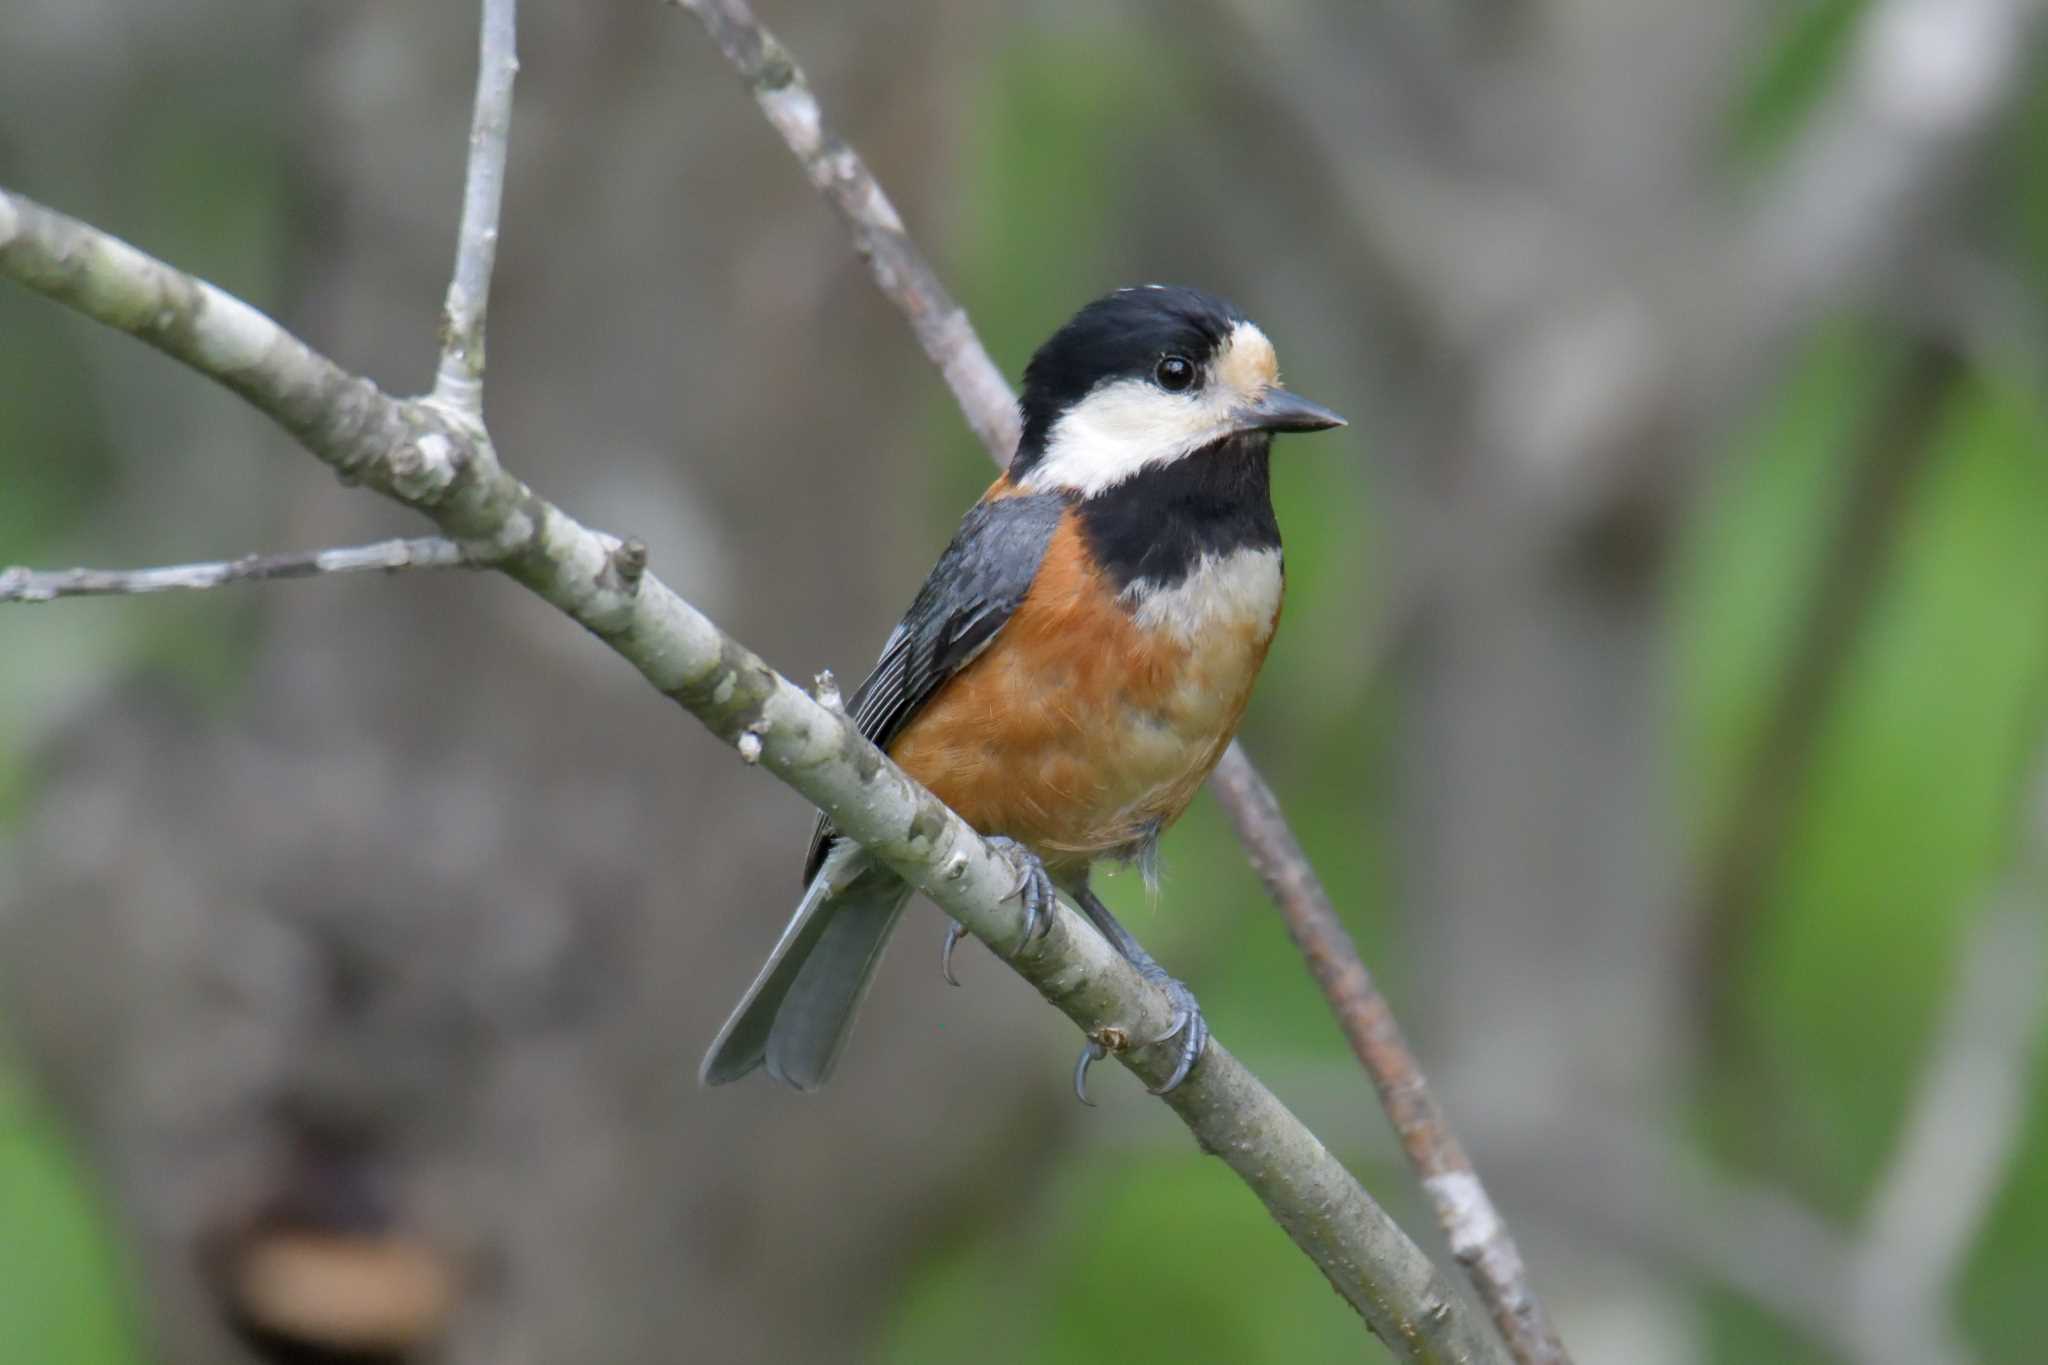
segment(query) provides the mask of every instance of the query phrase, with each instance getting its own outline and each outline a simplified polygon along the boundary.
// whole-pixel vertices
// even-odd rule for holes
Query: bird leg
[[[1168,1030],[1152,1043],[1164,1043],[1177,1037],[1181,1039],[1177,1064],[1168,1079],[1150,1093],[1163,1095],[1175,1089],[1185,1080],[1207,1045],[1209,1030],[1191,989],[1165,971],[1111,913],[1084,881],[1067,889],[1083,912],[1111,944],[1146,979],[1163,989],[1175,1008]],[[1074,1077],[1075,1092],[1083,1104],[1091,1104],[1084,1085],[1089,1067],[1107,1054],[1104,1045],[1091,1037],[1077,1061]]]

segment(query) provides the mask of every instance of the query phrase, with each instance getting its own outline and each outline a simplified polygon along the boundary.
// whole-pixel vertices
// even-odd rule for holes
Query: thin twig
[[[757,22],[745,0],[677,0],[695,14],[753,94],[758,105],[801,164],[810,180],[842,216],[878,287],[905,316],[929,359],[938,367],[972,429],[999,466],[1007,465],[1018,442],[1019,422],[1014,394],[975,332],[964,310],[947,293],[928,260],[909,238],[899,215],[860,155],[829,126],[801,68],[776,38]]]
[[[1513,1239],[1437,1105],[1358,952],[1338,921],[1322,884],[1281,814],[1273,793],[1239,745],[1232,742],[1217,770],[1213,786],[1370,1075],[1454,1249],[1520,1365],[1560,1365],[1568,1359],[1530,1282]],[[964,415],[999,466],[1006,464],[1016,441],[1016,399],[963,312],[950,298],[861,157],[828,125],[802,71],[781,43],[756,20],[745,0],[680,0],[705,26],[812,179],[848,223],[880,289],[903,313],[943,375]],[[1353,1024],[1361,1008],[1385,1021],[1373,1046],[1362,1046]]]
[[[1359,1062],[1371,1077],[1407,1159],[1420,1178],[1455,1257],[1465,1269],[1518,1362],[1558,1363],[1568,1359],[1544,1308],[1532,1290],[1520,1252],[1434,1096],[1391,1010],[1281,813],[1274,794],[1234,745],[1218,766],[1213,781],[1240,840],[1334,1012]]]
[[[237,559],[128,570],[77,568],[41,572],[19,565],[0,570],[0,601],[37,603],[70,596],[138,595],[181,590],[206,590],[236,583],[327,575],[474,566],[454,542],[440,537],[386,540],[361,546],[272,555],[251,554]]]
[[[242,395],[336,472],[426,514],[471,557],[508,575],[591,631],[752,763],[765,767],[833,817],[835,824],[962,923],[1149,1086],[1163,1082],[1176,1064],[1172,1043],[1135,1043],[1166,1034],[1173,1006],[1070,908],[1060,905],[1047,936],[1011,955],[1026,925],[1011,862],[868,742],[842,711],[821,705],[723,632],[646,568],[646,549],[586,528],[503,469],[482,425],[448,413],[437,401],[396,401],[316,352],[249,305],[82,223],[0,189],[0,274],[141,339]],[[1307,1128],[1213,1037],[1201,1065],[1164,1099],[1204,1149],[1221,1157],[1402,1361],[1493,1365],[1507,1358],[1430,1262]]]
[[[478,73],[455,264],[443,309],[440,359],[434,385],[435,398],[473,419],[481,416],[485,345],[485,317],[497,244],[508,146],[514,76],[516,72],[516,0],[482,0]]]

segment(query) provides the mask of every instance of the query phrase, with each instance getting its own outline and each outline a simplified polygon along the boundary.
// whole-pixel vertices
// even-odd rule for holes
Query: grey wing
[[[1060,494],[1038,494],[983,501],[971,509],[885,645],[872,671],[847,704],[859,732],[885,750],[938,688],[988,646],[1028,592],[1067,502]],[[819,816],[804,864],[805,883],[813,877],[835,833],[827,816]]]

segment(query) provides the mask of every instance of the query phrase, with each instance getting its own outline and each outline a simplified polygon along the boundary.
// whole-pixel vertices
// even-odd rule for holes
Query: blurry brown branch
[[[1846,671],[1917,482],[1938,448],[1937,422],[1964,370],[1959,353],[1940,340],[1917,341],[1904,369],[1868,418],[1849,474],[1773,704],[1754,743],[1751,761],[1732,792],[1722,830],[1705,862],[1687,919],[1697,940],[1703,1023],[1714,1035],[1733,1042],[1726,994],[1792,825],[1828,708]]]
[[[1267,784],[1235,741],[1218,767],[1213,787],[1371,1077],[1452,1246],[1520,1365],[1554,1365],[1569,1360],[1530,1282],[1520,1252],[1434,1099],[1392,1016]],[[746,0],[677,0],[699,18],[813,181],[845,219],[878,286],[906,317],[998,467],[1006,465],[1017,441],[1015,397],[960,307],[952,300],[864,161],[827,123],[804,74],[788,51],[754,16]],[[1372,1013],[1382,1024],[1369,1047],[1355,1027],[1361,1011]]]
[[[837,824],[983,940],[1150,1086],[1174,1069],[1173,1048],[1133,1042],[1166,1034],[1171,1003],[1063,904],[1048,936],[1010,955],[1025,926],[1012,864],[869,743],[841,710],[815,701],[718,628],[647,570],[646,548],[586,528],[504,470],[482,424],[450,416],[436,400],[397,400],[337,366],[252,307],[76,220],[0,190],[0,273],[110,326],[131,333],[244,397],[334,470],[430,517],[474,562],[504,572],[592,632],[753,764],[761,764],[832,815]],[[1220,1155],[1400,1359],[1417,1362],[1494,1362],[1502,1355],[1428,1260],[1318,1140],[1234,1057],[1212,1040],[1199,1068],[1165,1099],[1205,1150]]]
[[[495,256],[507,158],[514,77],[516,73],[516,0],[484,0],[479,31],[479,65],[455,263],[445,300],[441,325],[442,347],[433,396],[471,418],[481,418],[486,309]]]
[[[1397,1021],[1278,807],[1276,797],[1234,745],[1216,769],[1213,781],[1231,822],[1359,1060],[1371,1078],[1408,1162],[1417,1173],[1456,1259],[1465,1269],[1518,1362],[1556,1365],[1569,1359],[1530,1282],[1520,1252],[1430,1088]]]
[[[125,570],[78,568],[42,572],[17,565],[0,570],[0,602],[41,602],[69,596],[137,595],[180,590],[205,590],[236,583],[328,575],[474,566],[454,542],[440,537],[389,540],[360,546],[271,555],[252,554],[231,560]]]

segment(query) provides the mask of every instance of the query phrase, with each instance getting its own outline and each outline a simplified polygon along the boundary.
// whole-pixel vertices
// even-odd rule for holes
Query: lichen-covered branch
[[[181,590],[207,590],[236,583],[316,576],[471,566],[455,543],[440,537],[389,540],[366,545],[272,555],[251,554],[237,559],[128,570],[78,568],[40,572],[20,565],[0,569],[0,602],[43,602],[70,596],[138,595]]]
[[[1232,742],[1211,783],[1371,1078],[1457,1254],[1520,1365],[1561,1365],[1569,1359],[1530,1283],[1520,1252],[1432,1095],[1391,1014],[1266,782],[1238,743]],[[813,181],[846,221],[879,289],[902,311],[998,466],[1006,465],[1016,442],[1016,399],[969,322],[943,286],[863,160],[828,124],[799,65],[743,0],[677,0],[699,18]],[[1373,1045],[1361,1046],[1358,1020],[1379,1020]]]
[[[1025,924],[1011,863],[864,739],[842,710],[810,697],[720,630],[649,571],[647,548],[586,528],[502,468],[482,425],[452,417],[440,402],[396,400],[317,354],[257,310],[82,223],[0,190],[0,273],[148,342],[243,395],[330,467],[427,515],[475,562],[504,572],[584,626],[741,754],[783,779],[1007,960],[1048,999],[1150,1085],[1171,1074],[1174,1049],[1135,1042],[1165,1033],[1171,1005],[1072,910],[1061,906],[1046,937],[1012,955]],[[1501,1351],[1428,1260],[1327,1149],[1227,1050],[1213,1040],[1199,1067],[1165,1100],[1206,1150],[1221,1156],[1401,1360],[1415,1362],[1499,1363]]]
[[[485,315],[496,250],[508,148],[513,84],[518,67],[516,52],[516,0],[483,0],[479,46],[479,65],[455,264],[443,309],[440,358],[434,388],[435,398],[472,417],[481,416],[485,344]]]

